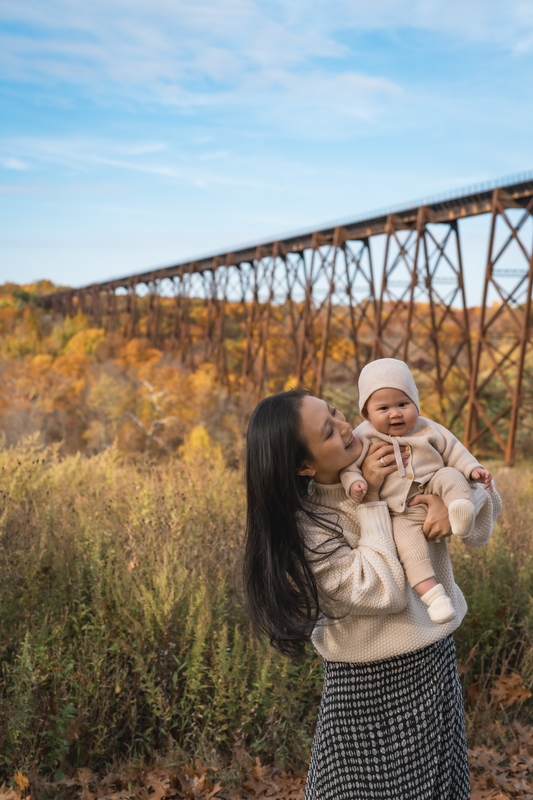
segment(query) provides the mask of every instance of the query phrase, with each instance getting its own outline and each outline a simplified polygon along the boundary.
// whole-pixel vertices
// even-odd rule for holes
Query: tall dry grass
[[[476,550],[466,548],[458,541],[452,542],[451,549],[456,580],[463,590],[469,606],[468,614],[455,636],[465,692],[468,725],[471,738],[478,742],[492,735],[492,723],[501,718],[506,722],[518,715],[531,722],[533,718],[533,703],[528,699],[522,704],[518,693],[514,702],[499,702],[497,688],[500,676],[520,675],[525,691],[522,696],[533,690],[533,467],[529,464],[523,463],[512,469],[494,466],[497,486],[505,504],[489,544]]]
[[[297,668],[251,639],[235,578],[242,537],[243,493],[239,472],[227,469],[221,453],[200,428],[191,436],[181,458],[163,464],[123,463],[111,450],[93,458],[71,457],[60,460],[55,453],[32,442],[0,453],[0,488],[3,508],[0,520],[0,660],[0,768],[11,775],[14,768],[65,772],[70,765],[101,765],[119,759],[146,757],[174,748],[212,759],[215,752],[228,758],[236,744],[286,762],[304,760],[310,740],[320,684],[319,660],[310,653],[305,664]]]
[[[305,663],[295,666],[253,640],[242,606],[238,577],[244,506],[241,473],[227,467],[221,449],[200,429],[195,429],[178,457],[156,465],[146,460],[126,461],[111,449],[91,458],[79,456],[60,458],[53,448],[43,448],[34,440],[0,452],[0,771],[10,777],[15,769],[55,774],[83,765],[98,767],[115,761],[148,758],[170,752],[175,759],[194,755],[223,767],[231,763],[234,750],[301,767],[308,755],[321,689],[321,664],[310,647]],[[503,671],[518,671],[530,688],[533,681],[533,538],[531,532],[533,472],[523,469],[498,475],[507,507],[490,546],[474,552],[453,547],[457,576],[472,609],[456,637],[466,686],[478,685],[477,701],[469,709],[472,735],[482,735],[481,719],[500,712],[478,698],[489,695],[493,680]],[[505,711],[527,716],[531,705]]]

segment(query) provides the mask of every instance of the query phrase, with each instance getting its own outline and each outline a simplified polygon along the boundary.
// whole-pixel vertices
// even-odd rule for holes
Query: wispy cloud
[[[32,185],[28,184],[24,185],[16,184],[0,184],[0,195],[22,196],[41,195],[46,195],[48,192],[48,186],[40,184]]]
[[[202,161],[212,161],[224,159],[229,155],[228,151],[220,150],[219,151],[207,152],[200,155],[199,159]]]
[[[243,73],[293,69],[315,58],[341,62],[349,49],[339,35],[371,30],[414,29],[448,32],[463,40],[484,39],[496,42],[499,46],[516,47],[533,33],[533,7],[523,0],[446,0],[373,0],[337,0],[333,9],[328,0],[294,0],[287,2],[252,0],[173,0],[94,0],[89,4],[81,4],[75,0],[49,0],[45,5],[39,0],[4,0],[2,7],[4,30],[2,41],[2,63],[5,69],[26,78],[39,73],[66,80],[84,81],[103,74],[119,85],[171,82],[182,87],[189,81],[204,78],[222,85],[237,82]]]
[[[18,158],[10,157],[0,157],[0,167],[6,170],[25,171],[29,169],[29,165],[23,161]]]
[[[0,147],[18,154],[15,158],[5,159],[11,163],[34,163],[36,171],[45,171],[60,167],[72,174],[95,175],[101,169],[106,175],[111,171],[136,173],[165,179],[178,184],[203,188],[216,185],[255,188],[274,188],[274,184],[251,178],[239,170],[235,172],[230,164],[225,171],[212,169],[202,166],[202,162],[223,162],[230,153],[223,151],[207,153],[200,156],[196,162],[165,145],[154,146],[149,143],[109,140],[98,138],[67,138],[21,137],[17,139],[0,140]],[[163,151],[165,158],[161,158]]]
[[[337,0],[333,14],[329,0],[316,0],[312,4],[306,0],[293,0],[290,5],[296,19],[306,19],[307,24],[322,25],[330,35],[349,30],[355,32],[378,31],[399,31],[416,30],[451,35],[459,42],[477,42],[482,41],[494,43],[499,48],[511,52],[522,39],[533,33],[533,6],[526,0],[455,0],[372,0]],[[285,3],[281,0],[279,6],[284,7]]]
[[[7,80],[30,83],[59,96],[70,87],[94,103],[109,106],[116,102],[166,109],[195,119],[210,113],[210,126],[221,116],[239,115],[245,109],[251,124],[300,138],[334,140],[379,131],[380,124],[409,116],[410,93],[420,88],[407,87],[393,74],[377,74],[356,57],[360,40],[368,31],[395,35],[414,30],[452,37],[459,43],[484,41],[519,58],[533,50],[533,6],[524,0],[404,0],[336,0],[332,8],[330,0],[100,0],[82,4],[75,0],[3,0],[0,30],[0,70]]]
[[[330,109],[335,108],[339,116],[367,122],[380,114],[385,99],[401,94],[401,87],[391,81],[353,69],[345,60],[349,50],[340,40],[330,18],[325,26],[322,11],[298,9],[293,14],[288,6],[243,0],[210,0],[196,3],[185,0],[133,0],[130,4],[119,0],[97,1],[82,6],[74,0],[48,0],[46,12],[40,0],[28,0],[23,4],[5,0],[2,13],[7,23],[0,32],[0,69],[8,79],[52,86],[56,83],[75,85],[95,98],[118,96],[137,102],[162,105],[193,111],[216,106],[226,112],[245,106],[262,117],[262,108],[275,97],[278,113],[269,117],[282,127],[288,113],[307,115],[324,104]]]

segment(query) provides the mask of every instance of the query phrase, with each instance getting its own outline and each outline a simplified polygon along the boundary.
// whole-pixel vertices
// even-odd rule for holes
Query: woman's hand
[[[447,509],[442,499],[434,495],[428,494],[418,494],[407,504],[411,507],[421,504],[427,505],[427,515],[423,525],[423,532],[427,540],[437,542],[451,535],[451,531]]]
[[[379,493],[385,477],[398,469],[395,458],[392,444],[373,442],[370,447],[361,467],[363,476],[367,483],[368,487],[366,494],[362,502],[375,502],[380,500]],[[402,449],[402,457],[405,466],[409,459],[409,448],[406,447]]]

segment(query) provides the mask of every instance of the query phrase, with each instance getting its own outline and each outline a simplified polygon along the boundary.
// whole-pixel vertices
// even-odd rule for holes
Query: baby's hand
[[[351,484],[350,489],[350,497],[357,503],[361,503],[365,494],[366,494],[367,488],[366,483],[362,481],[356,481]]]
[[[485,489],[492,491],[492,477],[491,473],[487,470],[483,468],[475,468],[470,475],[470,479],[477,482],[482,482]]]

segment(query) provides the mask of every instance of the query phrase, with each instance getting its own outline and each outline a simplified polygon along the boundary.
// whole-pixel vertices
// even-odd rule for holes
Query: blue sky
[[[0,0],[0,279],[24,282],[45,277],[75,286],[179,261],[185,258],[426,195],[532,168],[533,3],[514,0],[380,0],[352,2],[227,0],[89,0],[84,4],[70,0]],[[474,223],[465,256],[482,264],[483,221]]]

